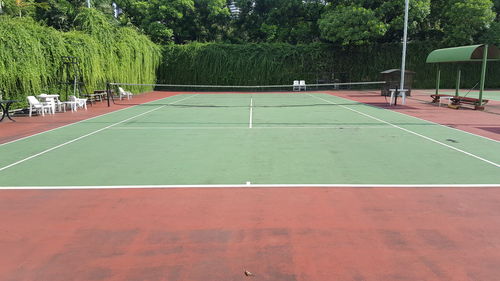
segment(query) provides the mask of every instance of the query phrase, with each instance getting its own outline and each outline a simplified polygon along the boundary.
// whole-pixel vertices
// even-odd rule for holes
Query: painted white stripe
[[[249,128],[252,128],[253,116],[253,98],[251,98],[250,105],[250,109],[249,124]]]
[[[308,94],[312,97],[322,100],[329,103],[337,105],[341,107],[357,113],[367,117],[389,125],[409,133],[420,137],[430,141],[436,143],[467,155],[499,168],[500,168],[500,164],[494,162],[481,157],[469,152],[460,149],[452,146],[431,138],[410,130],[391,123],[368,114],[359,111],[337,103],[315,96]]]
[[[500,188],[500,184],[455,184],[449,183],[451,184],[251,184],[250,186],[246,184],[214,184],[206,185],[202,184],[182,185],[123,185],[101,186],[36,186],[0,187],[0,190],[69,190],[73,189],[77,190],[88,189],[168,189],[183,188],[187,189],[192,188],[271,188]]]
[[[465,133],[470,135],[478,137],[491,141],[498,143],[500,143],[500,141],[484,136],[480,135],[470,132],[459,129],[445,125],[428,120],[417,117],[400,112],[396,111],[392,111],[394,112],[405,116],[414,118],[420,120],[440,126],[446,128],[461,132],[461,133]]]
[[[436,125],[449,129],[468,134],[474,136],[498,143],[500,143],[500,141],[484,136],[452,127],[438,123],[428,120],[417,117],[400,112],[393,110],[395,113],[423,121]],[[355,100],[352,100],[336,96],[336,95],[328,93],[325,93],[336,97],[339,98],[350,101],[354,101]],[[381,107],[379,107],[355,101],[356,102],[368,106],[379,108]]]
[[[88,121],[97,118],[111,114],[125,110],[135,107],[142,106],[140,105],[135,105],[133,106],[132,106],[113,111],[99,115],[72,123],[55,128],[38,133],[24,137],[0,144],[0,147],[9,144],[17,142],[26,139],[36,136],[60,129],[80,123]],[[179,95],[175,95],[164,98],[160,98],[143,104],[147,104],[155,102],[164,99],[173,98],[171,97],[176,97]]]
[[[116,130],[199,130],[197,129],[206,130],[214,130],[237,129],[247,129],[247,127],[222,126],[218,127],[209,127],[211,126],[201,127],[194,126],[192,127],[177,127],[173,126],[167,127],[162,126],[148,127],[135,127],[132,126],[128,127],[114,127],[109,129]],[[383,126],[377,125],[375,126],[308,126],[267,126],[251,127],[254,129],[395,129],[391,126]]]
[[[123,123],[133,119],[144,115],[168,106],[168,104],[147,111],[142,113],[126,119],[110,125],[94,131],[76,138],[58,145],[50,148],[38,153],[25,158],[8,165],[0,168],[0,172],[7,169],[39,156],[59,148],[77,141],[87,137],[98,133],[102,131],[112,127]],[[169,104],[173,104],[190,98],[197,95],[193,95]]]

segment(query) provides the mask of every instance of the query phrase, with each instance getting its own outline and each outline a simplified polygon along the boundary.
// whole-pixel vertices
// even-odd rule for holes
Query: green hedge
[[[292,80],[304,79],[308,82],[325,81],[332,80],[332,72],[334,77],[348,82],[367,81],[380,81],[380,71],[400,67],[401,55],[401,44],[391,44],[346,48],[337,48],[329,44],[318,43],[305,45],[273,44],[247,44],[237,45],[213,43],[194,43],[186,45],[169,45],[164,48],[163,62],[158,72],[158,81],[171,84],[251,85],[291,84]],[[415,88],[434,88],[435,82],[436,65],[425,63],[427,55],[433,50],[440,47],[436,44],[424,42],[416,42],[408,45],[407,68],[416,72]],[[442,87],[455,87],[456,69],[459,65],[463,69],[462,78],[462,88],[472,88],[479,80],[480,64],[446,64],[442,66]],[[494,88],[500,88],[500,62],[489,63],[487,82],[487,87]]]
[[[4,98],[18,99],[24,101],[26,96],[39,94],[43,92],[58,93],[59,83],[62,79],[61,70],[63,56],[76,56],[79,60],[88,92],[104,88],[106,82],[120,82],[153,83],[156,79],[156,71],[161,59],[161,48],[153,43],[145,36],[140,34],[133,29],[114,26],[103,14],[91,9],[83,9],[76,20],[76,30],[69,32],[61,32],[49,27],[43,26],[29,18],[13,18],[5,16],[0,16],[0,44],[3,48],[0,52],[0,89],[3,93]]]

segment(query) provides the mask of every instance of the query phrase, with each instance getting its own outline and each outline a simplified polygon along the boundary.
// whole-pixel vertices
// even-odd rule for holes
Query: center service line
[[[250,107],[250,111],[249,124],[249,128],[252,128],[253,111],[253,98],[251,98]]]

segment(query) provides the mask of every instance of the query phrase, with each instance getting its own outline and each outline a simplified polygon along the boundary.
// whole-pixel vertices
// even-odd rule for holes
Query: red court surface
[[[242,189],[57,190],[18,191],[2,191],[0,199],[0,249],[0,280],[48,280],[52,281],[89,280],[266,280],[272,281],[313,280],[497,280],[500,274],[500,193],[498,189],[471,189],[339,188],[246,188]],[[245,277],[244,270],[254,273],[254,277]]]
[[[479,281],[500,280],[500,188],[262,188],[234,188],[122,189],[106,190],[0,190],[0,280],[10,281],[31,280],[63,281],[74,280],[247,280],[291,281],[370,280],[384,281],[409,280],[464,280]],[[393,107],[397,111],[499,140],[500,115],[493,112],[482,112],[463,109],[455,110],[428,104],[430,97],[415,94],[406,105]],[[16,117],[17,122],[0,122],[0,143],[78,121],[125,107],[116,105],[110,108],[98,103],[87,111],[69,112],[43,117]],[[384,107],[384,98],[377,95],[362,95],[347,91],[334,93],[340,96]],[[156,93],[133,98],[133,103],[155,99],[160,96]],[[245,270],[254,273],[250,277],[244,274]]]

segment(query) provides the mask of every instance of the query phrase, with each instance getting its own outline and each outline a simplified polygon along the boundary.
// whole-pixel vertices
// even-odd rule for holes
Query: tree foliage
[[[157,75],[167,82],[240,84],[288,82],[289,77],[304,77],[315,80],[309,73],[347,71],[355,74],[354,80],[376,79],[380,69],[397,67],[401,45],[404,0],[156,0],[115,0],[123,12],[118,19],[113,19],[112,0],[92,0],[92,9],[84,8],[86,0],[0,0],[0,88],[14,96],[37,93],[58,83],[62,55],[81,57],[85,77],[90,89],[103,86],[104,81],[154,82]],[[411,0],[409,18],[409,48],[408,65],[419,73],[420,86],[429,86],[428,66],[422,64],[426,52],[431,48],[479,43],[500,44],[500,0]],[[153,42],[166,46],[160,73],[155,72],[162,54],[158,45]],[[488,69],[488,75],[498,74]]]
[[[25,96],[39,94],[43,92],[56,93],[63,77],[62,72],[62,56],[74,56],[79,59],[85,82],[88,90],[102,89],[107,81],[134,81],[146,83],[153,83],[156,78],[156,72],[161,56],[161,50],[145,36],[140,34],[132,28],[126,27],[117,27],[110,23],[102,13],[92,9],[82,8],[75,16],[75,30],[68,32],[62,32],[50,27],[44,27],[28,17],[16,17],[0,16],[0,43],[2,47],[0,54],[0,88],[10,98],[25,100]]]
[[[263,42],[276,42],[305,43],[317,41],[319,37],[318,21],[325,7],[322,1],[316,0],[309,1],[293,0],[258,0],[252,1],[238,0],[235,2],[240,9],[240,13],[233,20],[231,24],[234,28],[233,37],[240,41]]]
[[[488,29],[495,18],[495,12],[492,10],[493,4],[490,0],[476,0],[472,1],[466,0],[452,0],[448,1],[443,14],[444,19],[443,30],[445,34],[444,40],[451,45],[466,45],[475,42],[476,36],[488,30]]]
[[[376,44],[401,41],[404,17],[404,0],[213,0],[115,0],[122,12],[118,22],[123,25],[134,26],[147,35],[155,42],[161,44],[183,44],[191,42],[260,43],[282,43],[301,44],[322,41],[342,45]],[[500,0],[410,0],[408,35],[410,40],[430,40],[450,45],[478,43],[485,37],[491,42],[499,22]],[[2,5],[0,13],[16,16],[28,16],[60,30],[68,31],[74,28],[75,19],[79,9],[86,4],[86,0],[1,0]],[[113,0],[91,0],[92,7],[111,17],[113,13],[111,5]]]
[[[387,32],[387,24],[378,19],[374,11],[361,7],[353,5],[348,6],[338,6],[333,10],[323,14],[323,18],[319,20],[319,25],[322,37],[330,41],[339,43],[342,45],[361,45],[366,44],[375,39],[382,37]]]

